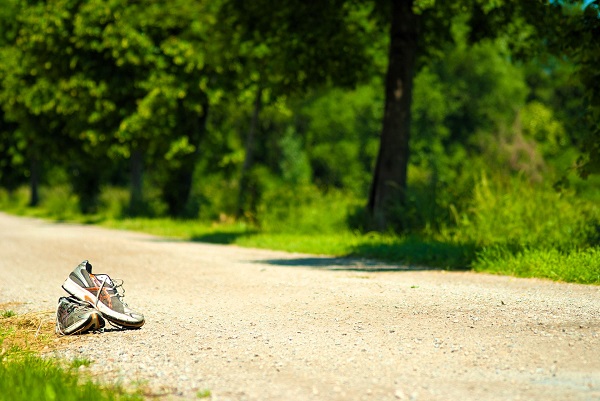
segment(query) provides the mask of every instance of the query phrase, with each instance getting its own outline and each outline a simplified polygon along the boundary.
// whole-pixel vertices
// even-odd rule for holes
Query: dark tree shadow
[[[264,264],[287,267],[304,267],[336,271],[378,272],[397,272],[420,271],[443,270],[443,269],[436,267],[409,265],[390,263],[351,257],[302,257],[304,258],[254,260],[253,263],[257,263]]]
[[[463,271],[469,269],[469,264],[473,259],[477,249],[473,244],[460,244],[435,241],[426,241],[414,238],[408,238],[392,243],[374,242],[355,246],[353,252],[343,257],[306,257],[287,259],[275,259],[255,261],[257,263],[262,263],[280,266],[297,267],[306,267],[333,270],[341,270],[371,272],[397,272],[443,270],[448,271]]]
[[[475,258],[479,247],[472,243],[461,243],[449,241],[442,241],[412,237],[399,237],[395,239],[384,238],[380,239],[374,238],[353,246],[352,251],[343,256],[333,257],[308,257],[256,260],[250,262],[291,267],[306,267],[333,270],[343,270],[373,272],[442,270],[449,271],[462,271],[469,270],[472,262]],[[229,231],[219,231],[215,232],[195,235],[188,239],[174,239],[160,238],[155,241],[188,241],[228,245],[236,243],[237,239],[255,235],[258,231],[233,232]]]
[[[255,234],[255,232],[229,232],[223,231],[221,232],[217,232],[199,235],[192,236],[190,241],[198,242],[202,242],[214,244],[233,244],[238,239],[246,236],[250,236]]]
[[[467,243],[456,243],[422,239],[416,238],[405,238],[393,243],[369,243],[357,245],[354,250],[351,256],[357,256],[396,263],[403,263],[408,265],[425,266],[440,270],[469,270],[471,262],[473,261],[477,252],[478,248],[475,244]]]

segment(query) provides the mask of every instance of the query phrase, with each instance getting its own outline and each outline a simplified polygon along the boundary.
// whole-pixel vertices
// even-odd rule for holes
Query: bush
[[[67,184],[63,184],[50,187],[44,187],[40,188],[40,207],[44,209],[46,213],[54,218],[62,220],[67,220],[80,214],[80,205],[79,198],[75,195]]]
[[[28,207],[29,199],[29,187],[23,186],[11,191],[7,190],[3,188],[0,188],[0,206],[5,210],[9,210],[18,213]]]
[[[264,194],[259,205],[257,217],[263,231],[274,233],[289,232],[306,234],[313,233],[329,233],[343,231],[347,231],[347,221],[349,210],[357,205],[359,201],[345,193],[337,190],[331,190],[324,193],[314,186],[309,184],[293,186],[276,186]]]
[[[600,285],[600,247],[587,248],[582,250],[562,251],[555,249],[527,249],[514,253],[503,247],[489,247],[484,249],[479,253],[473,266],[476,271],[483,271],[492,273],[509,274],[521,277],[541,277],[556,280]]]
[[[124,218],[127,213],[129,205],[130,193],[127,189],[116,187],[104,187],[101,191],[99,198],[99,214],[106,218],[113,219]]]
[[[584,201],[570,192],[558,192],[551,188],[542,185],[535,186],[520,177],[505,179],[500,178],[490,179],[484,174],[474,187],[472,199],[466,212],[459,215],[455,235],[463,241],[472,242],[480,246],[507,245],[518,248],[554,248],[565,250],[588,246],[598,240],[598,227],[600,227],[600,210],[597,205]]]

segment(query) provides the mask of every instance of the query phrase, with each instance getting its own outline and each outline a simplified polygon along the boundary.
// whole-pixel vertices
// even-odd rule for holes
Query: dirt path
[[[600,288],[477,274],[434,271],[410,271],[403,267],[303,255],[168,240],[141,234],[68,224],[58,224],[0,214],[0,302],[24,301],[23,310],[54,310],[65,277],[82,259],[90,259],[95,271],[124,279],[128,304],[146,315],[147,324],[137,331],[115,331],[79,336],[60,357],[94,359],[90,371],[106,380],[142,384],[169,393],[165,399],[197,399],[197,392],[210,388],[213,400],[600,400]]]

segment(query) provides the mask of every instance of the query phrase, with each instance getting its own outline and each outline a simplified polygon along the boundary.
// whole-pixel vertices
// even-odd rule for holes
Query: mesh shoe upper
[[[123,300],[122,280],[112,280],[107,274],[92,274],[92,266],[86,259],[82,263],[75,268],[63,286],[63,288],[78,298],[88,302],[102,312],[103,316],[113,323],[123,326],[133,328],[141,327],[144,322],[144,316],[130,309]],[[122,292],[118,292],[120,287]]]
[[[72,297],[60,297],[58,303],[56,317],[56,333],[66,335],[80,333],[91,330],[97,330],[104,327],[104,322],[99,312],[86,303],[80,301]]]

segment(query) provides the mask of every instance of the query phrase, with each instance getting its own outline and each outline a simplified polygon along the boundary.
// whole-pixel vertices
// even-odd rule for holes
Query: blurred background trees
[[[600,171],[600,97],[599,2],[534,2],[470,0],[449,3],[424,0],[406,1],[401,16],[411,9],[416,23],[413,41],[399,46],[413,46],[414,64],[404,72],[402,89],[413,88],[398,110],[406,113],[404,122],[387,125],[399,112],[385,112],[396,79],[386,79],[391,41],[392,2],[332,0],[314,3],[223,0],[128,1],[124,0],[63,0],[33,1],[4,0],[0,15],[0,186],[11,194],[26,184],[32,206],[61,196],[64,202],[74,202],[83,213],[109,213],[113,217],[132,215],[185,217],[206,220],[243,220],[272,231],[284,225],[300,230],[350,228],[439,233],[475,224],[473,211],[485,212],[477,202],[490,202],[489,195],[516,180],[540,191],[553,187],[593,202],[599,199],[597,178],[579,179]],[[390,187],[378,222],[371,193],[381,186]],[[377,163],[378,155],[396,175],[382,175]],[[405,66],[405,56],[394,61]]]

